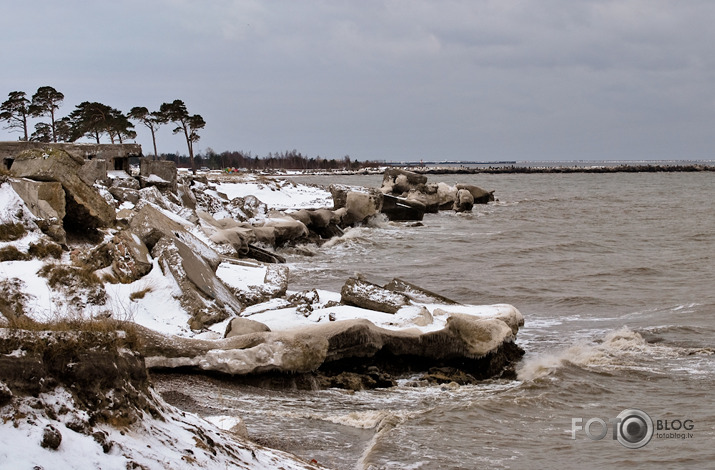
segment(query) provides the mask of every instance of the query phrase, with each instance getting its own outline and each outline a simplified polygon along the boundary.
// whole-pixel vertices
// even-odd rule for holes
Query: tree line
[[[333,158],[309,157],[294,149],[281,152],[271,152],[265,157],[254,156],[251,152],[235,151],[226,151],[219,153],[208,147],[204,153],[197,154],[196,159],[197,165],[215,169],[224,169],[228,170],[235,169],[258,170],[284,169],[303,170],[357,170],[363,168],[379,166],[384,163],[374,161],[361,161],[353,160],[348,154],[342,158]],[[179,167],[188,164],[185,158],[175,154],[163,154],[163,158],[175,161]]]
[[[198,165],[213,168],[243,168],[251,170],[283,169],[330,170],[343,169],[352,170],[381,165],[376,161],[354,161],[347,155],[341,159],[314,157],[308,157],[295,150],[271,153],[262,158],[242,151],[226,151],[219,154],[208,148],[204,154],[194,155],[193,143],[200,139],[198,132],[207,124],[199,114],[190,114],[182,100],[161,104],[158,110],[153,111],[141,106],[133,107],[127,114],[102,103],[85,101],[75,106],[74,110],[64,117],[58,117],[58,112],[64,100],[64,94],[49,86],[41,86],[29,99],[25,91],[12,91],[0,106],[0,120],[6,123],[4,128],[21,133],[20,141],[51,142],[74,142],[81,138],[89,138],[99,143],[105,136],[114,144],[137,138],[134,122],[147,128],[151,135],[155,158],[175,160],[177,166],[188,167],[195,173]],[[175,125],[171,132],[185,136],[189,157],[176,154],[159,154],[157,150],[156,135],[159,128],[168,124]],[[30,132],[30,118],[46,118],[47,122],[39,122],[34,125],[34,131]]]
[[[187,145],[191,167],[195,174],[193,143],[200,139],[198,131],[204,128],[206,123],[200,115],[189,113],[184,102],[178,99],[168,103],[163,103],[158,110],[152,111],[140,106],[134,107],[126,114],[103,103],[86,101],[76,105],[75,109],[65,117],[59,118],[56,114],[64,100],[64,94],[49,86],[41,86],[29,99],[24,91],[14,91],[9,93],[8,98],[0,106],[0,120],[6,123],[5,129],[21,132],[20,141],[51,142],[74,142],[81,138],[89,138],[99,143],[106,134],[111,143],[123,143],[125,139],[135,139],[137,135],[132,121],[147,127],[151,133],[154,153],[157,157],[156,133],[161,125],[174,124],[173,134],[184,134]],[[49,122],[39,122],[35,124],[34,131],[30,135],[29,118],[49,118]]]

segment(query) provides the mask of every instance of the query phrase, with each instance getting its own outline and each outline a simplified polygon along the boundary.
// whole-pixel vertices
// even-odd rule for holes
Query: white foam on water
[[[675,357],[679,355],[677,351],[667,347],[651,345],[646,342],[640,334],[625,326],[617,330],[613,330],[605,334],[601,342],[593,343],[580,342],[554,352],[546,352],[524,360],[517,370],[517,375],[520,380],[531,381],[546,376],[567,365],[573,365],[586,369],[607,369],[611,370],[624,368],[654,372],[653,368],[643,365],[644,361],[649,358],[662,357]]]

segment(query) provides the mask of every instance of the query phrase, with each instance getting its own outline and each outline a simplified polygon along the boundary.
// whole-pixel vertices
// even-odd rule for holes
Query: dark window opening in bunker
[[[114,161],[114,170],[121,170],[128,171],[129,167],[129,165],[128,158],[115,158]]]
[[[14,162],[14,158],[5,158],[3,161],[4,165],[7,170],[10,170]]]

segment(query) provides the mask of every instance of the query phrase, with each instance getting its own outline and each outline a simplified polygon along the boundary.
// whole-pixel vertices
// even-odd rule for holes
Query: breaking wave
[[[589,343],[578,343],[552,353],[543,353],[531,358],[526,358],[517,370],[518,380],[531,381],[553,374],[560,369],[570,365],[585,369],[597,371],[638,368],[646,358],[659,357],[676,357],[680,355],[675,349],[666,347],[650,345],[641,334],[626,327],[621,328],[607,333],[600,341]]]

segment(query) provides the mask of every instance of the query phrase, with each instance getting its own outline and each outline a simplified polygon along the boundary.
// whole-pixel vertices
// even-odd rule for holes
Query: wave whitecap
[[[532,381],[552,374],[556,371],[566,366],[571,365],[586,369],[610,370],[628,367],[635,367],[645,355],[672,356],[678,356],[677,352],[672,349],[650,345],[640,334],[626,327],[606,333],[601,341],[590,343],[578,343],[552,353],[545,353],[523,360],[516,374],[521,381]]]

